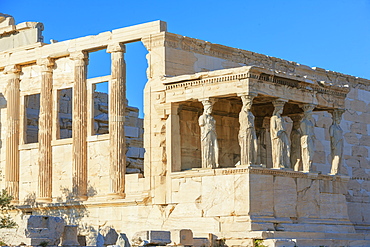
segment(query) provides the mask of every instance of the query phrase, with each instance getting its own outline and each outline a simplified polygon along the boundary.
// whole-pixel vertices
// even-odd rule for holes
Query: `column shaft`
[[[8,192],[13,198],[14,202],[19,200],[19,153],[18,149],[19,141],[19,122],[20,88],[20,82],[19,75],[20,69],[16,66],[10,66],[5,69],[5,73],[9,75],[8,83],[6,91],[7,101],[7,125],[6,148],[6,162],[5,175],[6,185]]]
[[[111,53],[111,61],[112,59],[111,68],[110,93],[109,98],[109,125],[110,147],[110,194],[119,197],[124,197],[125,185],[126,161],[126,144],[124,128],[125,122],[126,100],[126,66],[124,58],[125,46],[120,44],[115,44],[108,46],[107,52]]]
[[[42,202],[51,202],[52,194],[52,148],[51,144],[52,136],[52,68],[53,64],[51,60],[47,58],[44,58],[37,61],[37,62],[41,67],[41,85],[40,104],[39,127],[39,159],[38,157],[39,165],[38,190],[38,196],[37,201]]]
[[[72,124],[73,150],[73,155],[72,159],[73,167],[73,191],[78,199],[84,200],[87,199],[87,144],[86,140],[87,136],[87,95],[86,78],[87,54],[81,51],[71,54],[71,59],[74,60],[75,64],[73,96],[73,120]]]

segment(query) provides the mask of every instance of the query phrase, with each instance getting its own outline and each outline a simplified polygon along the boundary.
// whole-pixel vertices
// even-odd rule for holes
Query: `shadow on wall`
[[[1,109],[6,108],[7,106],[7,102],[4,95],[1,92],[0,95],[0,120],[2,115],[1,113]],[[0,151],[1,149],[0,154],[1,157],[1,152],[5,152],[4,148],[3,150],[2,147],[2,121],[0,121]],[[2,169],[1,168],[0,166],[0,181],[2,181],[3,177],[4,176],[6,175],[4,174]]]
[[[1,92],[0,94],[0,110],[7,107],[7,102],[3,94]],[[2,148],[2,140],[1,135],[2,125],[2,121],[0,121],[0,148]],[[0,120],[1,118],[1,110],[0,112]]]
[[[89,212],[80,200],[78,200],[73,192],[73,189],[61,186],[60,188],[61,196],[57,197],[53,203],[46,205],[44,203],[40,203],[36,201],[36,195],[34,192],[27,195],[24,201],[23,206],[30,206],[26,208],[21,207],[22,213],[21,217],[28,214],[37,215],[43,215],[61,217],[64,219],[67,225],[78,225],[78,235],[83,237],[86,244],[90,245],[96,241],[98,235],[99,229],[97,229],[83,221],[84,218],[89,216]],[[95,188],[89,185],[87,190],[88,192],[88,196],[92,197],[98,193]]]

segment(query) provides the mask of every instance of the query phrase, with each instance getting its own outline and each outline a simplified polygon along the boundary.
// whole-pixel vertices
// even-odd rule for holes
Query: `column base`
[[[37,199],[36,197],[36,202],[43,203],[51,203],[52,202],[52,198],[50,197],[38,197]]]
[[[86,201],[88,198],[88,196],[82,195],[78,195],[80,196],[76,196],[75,199],[75,200],[80,201]]]
[[[108,199],[124,199],[126,196],[126,194],[124,193],[108,193],[105,197]]]

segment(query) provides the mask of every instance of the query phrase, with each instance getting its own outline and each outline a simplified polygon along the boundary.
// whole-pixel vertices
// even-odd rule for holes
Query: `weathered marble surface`
[[[201,129],[201,144],[202,164],[202,168],[215,168],[219,166],[219,150],[216,129],[216,122],[212,115],[211,116],[212,111],[212,107],[214,103],[210,100],[203,100],[202,102],[204,109],[203,115],[199,116],[199,125]]]
[[[41,54],[50,56],[54,60],[53,77],[53,124],[52,156],[53,164],[52,204],[41,205],[34,201],[37,195],[38,153],[37,145],[23,143],[13,150],[19,153],[19,179],[12,182],[20,188],[21,213],[32,212],[39,215],[45,212],[66,217],[67,223],[79,224],[79,233],[86,236],[90,245],[96,240],[100,227],[108,224],[119,232],[125,232],[130,240],[137,231],[188,229],[194,231],[194,243],[208,243],[214,240],[209,234],[225,240],[229,246],[250,243],[251,238],[262,239],[270,238],[274,245],[279,239],[296,237],[299,244],[310,244],[318,238],[323,245],[366,243],[365,235],[353,231],[370,232],[369,202],[370,180],[369,146],[370,97],[368,80],[304,65],[166,32],[165,22],[153,22],[102,33],[98,35],[50,44],[38,44],[4,53],[0,58],[0,82],[6,82],[5,67],[12,64],[20,67],[20,141],[24,140],[25,129],[24,96],[41,93],[41,71],[35,62]],[[107,196],[110,182],[108,166],[110,144],[105,131],[107,124],[107,106],[102,102],[94,107],[92,85],[104,79],[94,78],[87,80],[89,102],[84,110],[89,111],[87,142],[87,202],[76,201],[73,192],[72,153],[73,138],[58,139],[58,109],[63,108],[63,135],[70,136],[71,129],[69,95],[57,104],[58,91],[73,87],[76,68],[70,58],[71,53],[97,50],[114,43],[129,43],[140,39],[147,49],[148,66],[144,102],[145,120],[138,120],[136,108],[126,112],[126,128],[127,160],[132,172],[144,172],[124,175],[126,199]],[[250,111],[255,116],[254,123],[261,131],[258,135],[259,155],[262,166],[278,168],[293,168],[307,173],[265,168],[248,169],[234,165],[244,157],[238,138],[240,128],[239,117],[243,104],[239,93],[258,91]],[[330,175],[332,162],[330,137],[335,135],[328,130],[334,120],[328,112],[338,108],[345,109],[342,123],[336,123],[343,130],[343,173],[350,177]],[[318,109],[299,131],[305,139],[300,155],[292,149],[289,156],[289,142],[294,136],[289,116],[302,113],[301,104],[315,104]],[[4,95],[0,100],[1,127],[0,174],[6,174],[6,159],[7,118],[10,114],[6,83],[0,83],[0,90]],[[202,125],[210,127],[213,136],[204,142],[214,145],[206,159],[201,156],[201,131],[198,120],[202,114],[212,116]],[[204,98],[218,99],[210,112],[200,103]],[[279,98],[287,99],[283,107],[275,109],[272,103]],[[211,160],[206,169],[200,169],[202,160]],[[36,123],[35,112],[30,112],[30,123]],[[304,156],[305,169],[297,161],[299,156]],[[285,147],[278,152],[277,140]],[[7,186],[0,176],[0,188]],[[253,119],[249,113],[248,123],[252,125]],[[94,130],[102,135],[91,135]],[[90,114],[95,107],[97,115]],[[316,137],[312,146],[312,136]],[[15,218],[20,221],[20,213]],[[252,144],[255,138],[251,133]]]
[[[255,95],[251,96],[245,95],[241,96],[243,103],[242,109],[239,115],[239,121],[240,125],[239,130],[239,136],[238,134],[240,149],[241,149],[240,156],[240,165],[257,165],[257,138],[254,124],[255,118],[252,112],[251,113],[252,102]]]
[[[272,116],[270,120],[270,124],[271,142],[272,146],[271,148],[272,156],[273,168],[290,168],[290,141],[287,133],[285,120],[282,118],[281,114],[282,114],[285,101],[279,100],[275,100],[273,104],[275,108]]]

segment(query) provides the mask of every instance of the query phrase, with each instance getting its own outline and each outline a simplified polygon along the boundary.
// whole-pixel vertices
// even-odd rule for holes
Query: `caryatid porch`
[[[166,102],[168,106],[168,123],[171,138],[167,139],[167,147],[171,147],[172,155],[169,166],[173,172],[195,168],[209,168],[241,166],[260,166],[274,168],[293,169],[297,171],[310,172],[314,170],[312,166],[315,149],[315,140],[314,121],[312,115],[313,111],[326,111],[332,113],[334,120],[329,132],[330,136],[331,164],[331,174],[342,174],[341,165],[343,141],[341,136],[340,121],[348,88],[344,87],[325,86],[305,78],[292,76],[252,66],[244,67],[208,72],[204,72],[165,79],[166,91]]]

